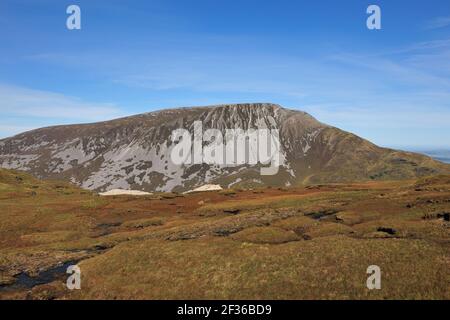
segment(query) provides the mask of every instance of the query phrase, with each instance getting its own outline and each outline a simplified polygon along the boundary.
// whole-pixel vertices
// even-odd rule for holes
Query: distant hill
[[[418,150],[418,152],[425,154],[439,161],[447,163],[450,163],[450,151],[448,150]]]

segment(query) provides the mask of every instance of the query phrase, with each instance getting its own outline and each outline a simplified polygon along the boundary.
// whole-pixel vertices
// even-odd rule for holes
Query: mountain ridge
[[[419,154],[380,147],[358,136],[318,121],[306,112],[288,109],[276,104],[266,103],[244,103],[164,109],[146,113],[95,123],[52,126],[33,130],[0,141],[0,167],[27,171],[40,178],[53,178],[67,180],[84,188],[99,191],[104,191],[116,188],[133,189],[148,191],[185,191],[207,183],[220,184],[225,187],[287,186],[319,183],[408,179],[443,173],[450,173],[450,166]],[[201,121],[204,130],[217,129],[223,132],[227,129],[239,128],[245,130],[256,128],[279,129],[281,149],[281,165],[278,174],[273,176],[259,176],[260,165],[255,166],[221,167],[206,165],[175,166],[169,159],[174,145],[169,139],[173,130],[183,128],[192,132],[195,121]]]

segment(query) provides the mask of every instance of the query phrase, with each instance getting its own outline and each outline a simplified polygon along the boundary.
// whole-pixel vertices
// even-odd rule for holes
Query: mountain
[[[436,174],[450,174],[450,166],[423,155],[379,147],[353,134],[322,123],[305,112],[286,109],[274,104],[254,103],[171,109],[147,113],[99,123],[47,127],[23,133],[0,141],[0,167],[27,171],[39,178],[64,179],[87,189],[102,191],[118,188],[151,191],[185,191],[208,183],[219,184],[225,187],[285,186],[340,182],[409,179]],[[171,141],[172,130],[183,128],[194,133],[195,121],[202,121],[203,130],[217,129],[224,133],[226,129],[240,128],[244,130],[262,128],[278,130],[281,152],[278,174],[264,176],[260,174],[261,165],[242,165],[231,167],[203,164],[176,165],[171,160],[171,153],[176,144]]]
[[[448,150],[436,149],[432,150],[428,149],[429,150],[420,150],[416,151],[427,155],[435,159],[445,163],[450,163],[450,151]],[[411,151],[415,151],[417,150],[413,150]]]

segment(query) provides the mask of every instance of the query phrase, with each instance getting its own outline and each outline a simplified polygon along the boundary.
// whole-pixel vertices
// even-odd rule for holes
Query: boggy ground
[[[61,182],[38,181],[20,172],[0,170],[0,298],[5,299],[450,299],[450,235],[449,228],[450,198],[450,176],[440,176],[411,181],[324,185],[284,189],[230,190],[185,195],[164,193],[141,197],[120,196],[102,197]],[[65,286],[65,267],[76,262],[81,270],[81,290],[68,290]],[[368,265],[379,265],[382,272],[382,290],[368,290],[366,286]]]

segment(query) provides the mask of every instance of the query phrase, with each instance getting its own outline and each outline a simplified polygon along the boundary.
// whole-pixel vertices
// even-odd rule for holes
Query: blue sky
[[[310,113],[321,121],[355,133],[383,146],[410,148],[450,148],[450,5],[448,0],[411,1],[399,0],[294,1],[208,0],[119,1],[1,0],[0,8],[0,137],[6,137],[29,129],[56,124],[100,121],[170,107],[245,102],[271,102]],[[371,4],[380,5],[382,14],[382,30],[368,30],[366,26],[366,9]],[[66,9],[71,3],[81,7],[81,30],[67,30],[66,25]]]

